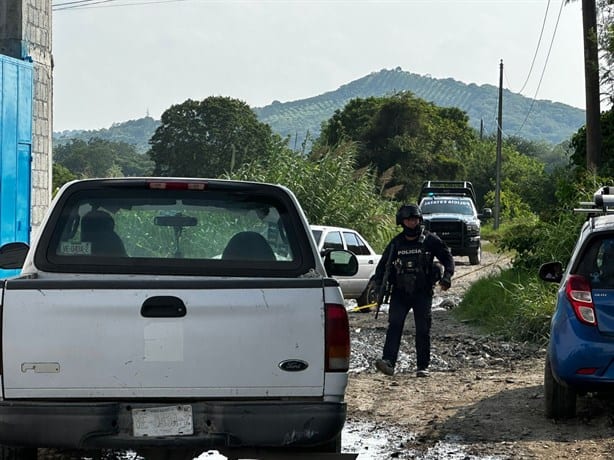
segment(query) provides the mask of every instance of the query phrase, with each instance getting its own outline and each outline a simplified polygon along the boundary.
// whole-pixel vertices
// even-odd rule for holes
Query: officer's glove
[[[444,274],[439,282],[439,284],[442,290],[448,290],[451,286],[451,276],[448,274]]]

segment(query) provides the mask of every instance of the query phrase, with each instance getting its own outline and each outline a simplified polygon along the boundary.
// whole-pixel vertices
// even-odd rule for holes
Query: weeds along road
[[[431,377],[416,379],[413,322],[411,312],[406,322],[397,371],[392,378],[374,371],[373,361],[381,355],[388,317],[383,311],[376,320],[373,313],[350,313],[352,344],[351,374],[346,399],[348,403],[348,425],[346,429],[352,440],[351,446],[344,442],[344,451],[360,453],[358,459],[396,458],[501,459],[585,459],[612,458],[614,450],[614,404],[610,400],[595,398],[581,398],[578,402],[578,418],[557,422],[545,418],[543,408],[543,373],[545,350],[533,344],[504,342],[496,337],[485,335],[468,325],[456,321],[447,309],[435,307],[433,312]],[[510,261],[496,254],[484,253],[481,268],[469,265],[465,258],[457,258],[457,269],[451,290],[437,294],[433,305],[456,305],[472,282],[506,267]],[[368,440],[375,436],[383,440],[377,448],[369,447]]]

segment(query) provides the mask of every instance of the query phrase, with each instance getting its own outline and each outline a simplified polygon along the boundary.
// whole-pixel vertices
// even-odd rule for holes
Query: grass
[[[542,344],[547,341],[550,320],[554,306],[557,285],[544,283],[538,279],[536,274],[516,269],[509,269],[498,274],[478,280],[468,290],[458,308],[453,310],[453,314],[460,320],[471,322],[486,332],[500,336],[504,339],[526,341]]]

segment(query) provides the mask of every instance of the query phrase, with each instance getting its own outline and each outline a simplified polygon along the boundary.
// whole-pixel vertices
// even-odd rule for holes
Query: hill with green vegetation
[[[418,75],[398,69],[392,70],[381,70],[342,86],[337,90],[307,99],[283,103],[275,101],[271,105],[255,110],[260,120],[269,124],[274,131],[291,138],[291,144],[297,139],[297,147],[307,134],[314,139],[319,135],[321,122],[331,117],[335,110],[340,109],[351,99],[390,95],[398,92],[409,91],[418,97],[442,107],[458,107],[469,115],[471,126],[478,130],[483,125],[484,135],[496,134],[498,103],[498,88],[491,85],[466,84],[450,78],[439,79]],[[504,90],[503,95],[502,123],[504,135],[516,136],[535,141],[545,141],[556,144],[566,140],[581,127],[585,124],[585,111],[560,103],[542,100],[535,100]]]
[[[275,101],[267,106],[253,109],[260,121],[269,124],[273,131],[290,140],[290,147],[299,150],[306,138],[312,140],[318,137],[322,123],[330,118],[336,110],[341,110],[350,99],[385,96],[408,90],[418,97],[442,107],[458,107],[469,115],[471,125],[486,136],[496,134],[498,106],[498,88],[492,85],[466,84],[451,78],[441,79],[418,75],[398,68],[393,70],[381,70],[342,86],[336,90],[306,99],[288,102]],[[503,96],[502,124],[504,136],[515,136],[534,141],[542,141],[557,144],[569,139],[585,122],[585,111],[562,103],[543,100],[534,100],[504,89]],[[74,139],[88,140],[93,137],[112,141],[133,143],[139,152],[148,151],[148,141],[160,122],[150,117],[113,124],[110,128],[87,131],[64,131],[53,135],[54,143],[62,144]]]
[[[124,142],[135,146],[137,152],[142,153],[146,152],[149,148],[149,140],[161,122],[148,116],[140,119],[115,123],[109,128],[105,128],[98,130],[69,130],[53,133],[53,142],[55,146],[65,144],[72,140],[81,140],[86,142],[93,138],[98,138],[106,141],[119,142]]]

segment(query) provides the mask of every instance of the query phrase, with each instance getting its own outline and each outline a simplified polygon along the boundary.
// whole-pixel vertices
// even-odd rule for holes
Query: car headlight
[[[480,228],[479,224],[470,222],[470,223],[465,224],[467,225],[467,232],[472,234],[476,234],[479,233]]]

